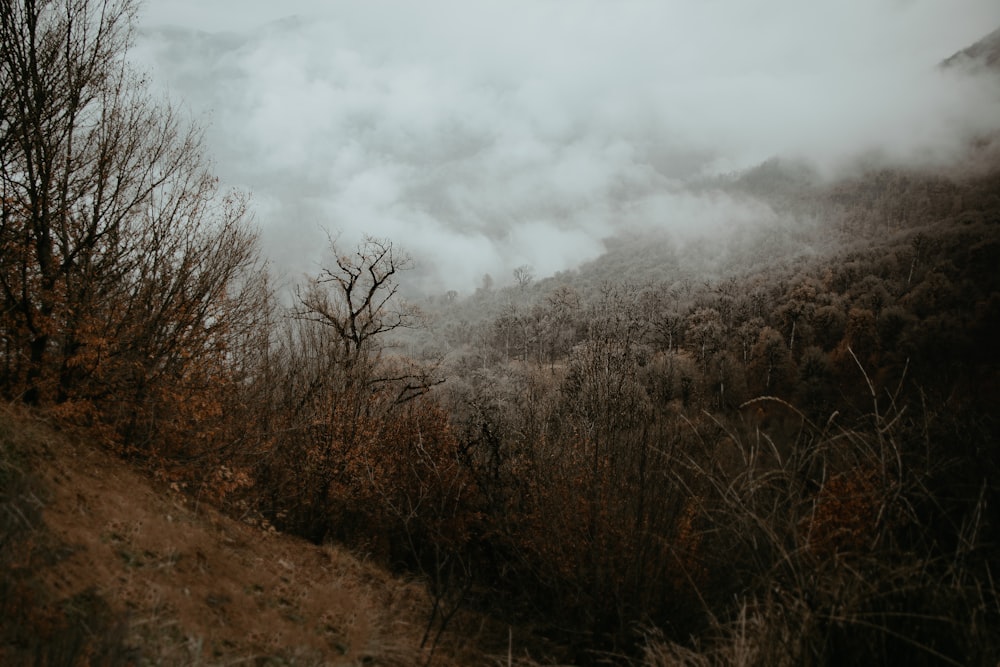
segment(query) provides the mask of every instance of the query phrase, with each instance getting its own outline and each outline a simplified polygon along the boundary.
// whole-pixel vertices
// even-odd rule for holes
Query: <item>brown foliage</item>
[[[256,236],[247,224],[245,197],[220,194],[200,149],[200,132],[182,122],[175,110],[154,104],[123,59],[132,36],[135,5],[128,0],[73,0],[69,2],[5,2],[2,7],[0,162],[0,337],[0,392],[32,404],[56,405],[56,413],[76,424],[101,427],[103,436],[137,452],[186,457],[206,449],[221,414],[220,391],[235,380],[234,344],[254,327],[265,295],[256,258]]]
[[[882,518],[883,500],[879,487],[880,476],[875,469],[863,470],[852,470],[837,474],[825,483],[816,499],[815,508],[805,528],[809,550],[820,559],[831,558],[838,554],[849,553],[861,553],[871,549],[878,533],[880,519]]]

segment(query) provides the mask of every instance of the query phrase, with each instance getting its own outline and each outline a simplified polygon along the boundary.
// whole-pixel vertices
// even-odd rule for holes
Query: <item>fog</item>
[[[605,238],[624,228],[665,230],[679,238],[724,234],[730,226],[756,224],[775,215],[765,205],[686,186],[690,179],[747,168],[773,156],[806,161],[824,176],[842,174],[861,158],[895,164],[942,164],[954,159],[973,136],[1000,129],[1000,77],[937,68],[938,62],[1000,26],[1000,5],[994,1],[873,0],[818,4],[787,1],[506,0],[502,2],[363,0],[272,2],[236,0],[147,0],[133,57],[152,81],[207,127],[206,143],[223,183],[251,191],[266,251],[278,271],[291,279],[316,271],[329,229],[348,245],[365,233],[389,238],[414,255],[422,288],[472,290],[487,271],[502,283],[516,266],[528,264],[542,277],[600,255]]]

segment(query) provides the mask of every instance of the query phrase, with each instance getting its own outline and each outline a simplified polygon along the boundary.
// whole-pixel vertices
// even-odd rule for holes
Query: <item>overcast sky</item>
[[[599,255],[603,239],[624,226],[668,229],[679,235],[724,233],[730,225],[752,224],[771,215],[765,207],[714,193],[693,194],[683,186],[688,177],[746,168],[773,156],[808,160],[833,175],[864,153],[892,161],[945,161],[974,133],[1000,128],[999,81],[937,70],[937,62],[1000,27],[1000,4],[994,0],[851,0],[813,4],[794,0],[267,0],[145,0],[134,58],[152,80],[208,127],[207,148],[224,183],[251,190],[267,253],[291,280],[315,272],[328,228],[350,246],[363,232],[391,239],[414,255],[430,288],[471,290],[486,271],[502,282],[522,263],[544,276]]]

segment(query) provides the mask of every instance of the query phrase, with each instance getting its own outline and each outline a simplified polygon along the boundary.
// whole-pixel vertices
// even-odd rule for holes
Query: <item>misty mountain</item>
[[[1000,74],[1000,27],[980,40],[968,47],[958,52],[941,62],[941,67],[945,68],[956,67],[963,67],[975,70],[988,69]]]
[[[779,22],[708,3],[682,16],[668,6],[595,3],[558,21],[550,20],[557,3],[516,2],[514,6],[465,8],[437,2],[417,9],[390,1],[383,3],[301,3],[256,14],[248,4],[232,19],[216,4],[186,13],[163,6],[141,30],[132,53],[150,72],[155,86],[178,96],[201,122],[222,183],[251,191],[263,244],[273,267],[291,280],[323,263],[328,231],[350,245],[365,233],[392,239],[413,256],[417,268],[411,279],[418,292],[472,291],[487,272],[506,285],[515,266],[531,265],[540,278],[573,269],[605,252],[605,239],[647,233],[705,242],[773,224],[794,207],[808,181],[855,172],[858,155],[874,154],[883,164],[946,163],[973,137],[994,131],[1000,99],[974,76],[945,75],[931,65],[978,37],[978,26],[996,24],[996,17],[964,14],[940,28],[922,9],[858,21],[850,45],[832,41],[833,30],[816,35],[815,24],[858,19],[840,6],[789,15]],[[871,28],[889,24],[891,35]]]
[[[695,221],[687,222],[688,233],[676,234],[671,224],[649,225],[642,228],[619,227],[603,240],[604,254],[536,285],[540,289],[571,282],[584,293],[595,293],[601,285],[612,283],[669,284],[685,280],[712,281],[747,275],[763,266],[788,265],[811,257],[832,255],[842,247],[880,242],[885,234],[954,222],[990,221],[1000,210],[995,184],[1000,166],[997,135],[993,132],[971,137],[961,157],[949,165],[886,164],[880,155],[860,155],[853,167],[832,178],[824,175],[809,160],[775,156],[750,168],[718,176],[691,176],[682,181],[687,192],[706,200],[729,202],[728,210],[756,208],[759,214],[750,222],[707,230]],[[941,62],[942,68],[1000,69],[1000,28]]]

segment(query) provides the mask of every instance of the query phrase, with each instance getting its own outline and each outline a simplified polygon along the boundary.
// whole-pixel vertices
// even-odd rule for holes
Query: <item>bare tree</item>
[[[133,0],[1,0],[0,11],[0,331],[5,378],[2,391],[30,402],[105,401],[122,411],[121,401],[135,408],[150,399],[164,383],[190,383],[192,369],[211,358],[225,364],[230,337],[243,335],[255,321],[250,293],[261,286],[255,233],[248,227],[245,197],[222,195],[201,151],[199,130],[183,122],[172,108],[152,101],[142,80],[127,63],[137,5]]]
[[[368,354],[375,351],[374,342],[384,335],[397,329],[411,327],[417,323],[418,315],[416,309],[398,299],[398,274],[412,265],[409,256],[395,248],[390,241],[366,237],[352,253],[340,253],[335,243],[331,241],[336,268],[326,268],[303,289],[298,290],[299,309],[296,314],[301,318],[318,322],[333,330],[341,346],[344,362],[348,368],[353,367]]]
[[[522,290],[526,289],[534,279],[534,273],[532,268],[528,265],[521,265],[514,269],[513,276],[519,288]]]
[[[367,237],[353,251],[343,252],[332,239],[333,263],[297,290],[297,304],[291,311],[269,361],[273,379],[269,402],[273,416],[273,455],[261,461],[260,477],[274,496],[274,505],[287,515],[281,523],[317,541],[334,536],[341,540],[368,539],[371,522],[361,498],[377,501],[372,495],[376,469],[386,472],[387,456],[400,454],[384,447],[405,420],[408,404],[439,382],[432,377],[434,369],[386,352],[391,333],[420,324],[419,312],[400,298],[400,275],[412,261],[389,241]],[[400,475],[413,463],[401,460]]]
[[[425,393],[434,385],[444,381],[432,378],[433,369],[422,368],[402,358],[387,364],[382,357],[388,335],[395,331],[419,326],[422,321],[419,309],[399,298],[399,274],[411,267],[412,261],[406,253],[401,252],[389,241],[366,236],[354,251],[343,254],[331,239],[335,268],[326,268],[297,293],[299,304],[293,315],[301,320],[315,323],[333,332],[338,358],[336,362],[343,374],[343,378],[350,388],[395,385],[397,393],[395,403],[405,402]]]

